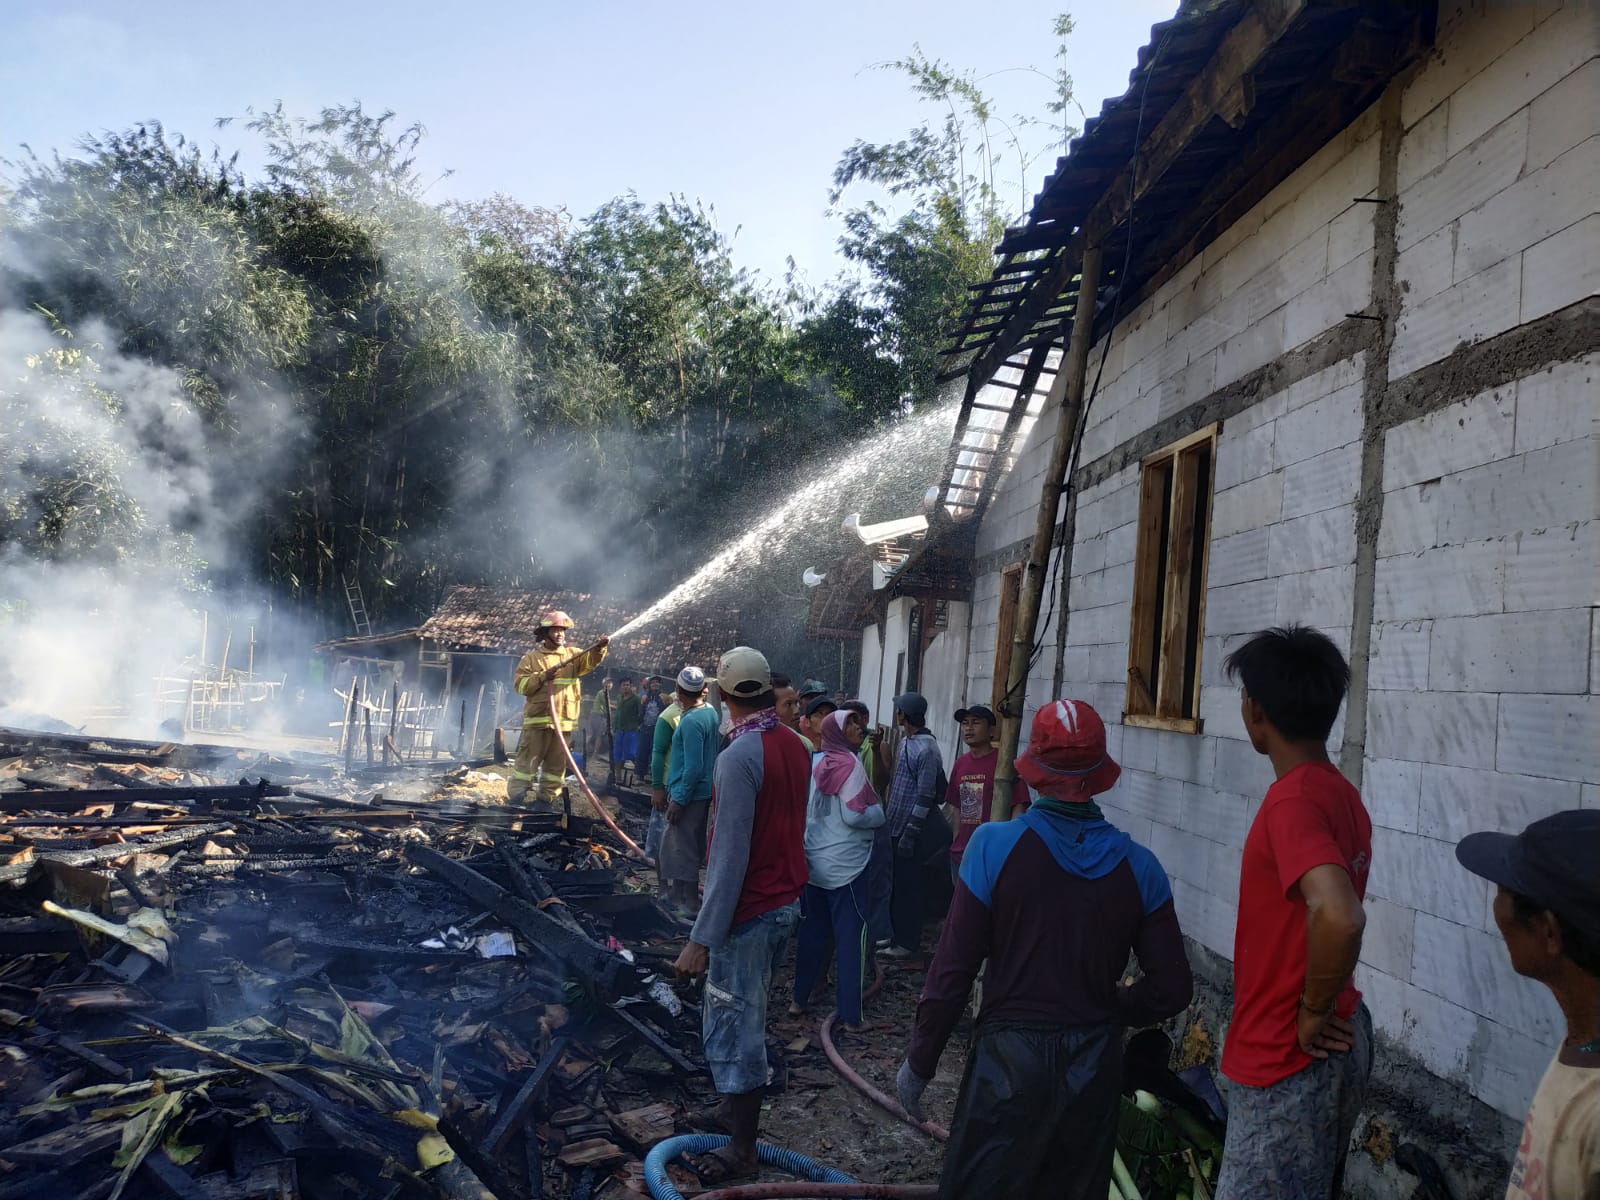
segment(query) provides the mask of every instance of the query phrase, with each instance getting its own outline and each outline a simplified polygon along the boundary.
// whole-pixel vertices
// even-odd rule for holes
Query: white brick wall
[[[1490,889],[1455,863],[1454,842],[1473,829],[1515,830],[1547,813],[1600,801],[1600,440],[1596,437],[1600,353],[1493,388],[1385,433],[1362,791],[1376,828],[1368,927],[1360,980],[1378,1024],[1438,1072],[1509,1115],[1520,1115],[1549,1055],[1557,1019],[1544,990],[1513,975],[1492,921]],[[1198,737],[1117,724],[1123,698],[1138,498],[1136,465],[1078,496],[1065,685],[1105,714],[1124,777],[1103,802],[1107,815],[1163,858],[1186,933],[1213,950],[1232,955],[1240,847],[1274,774],[1244,738],[1236,692],[1221,663],[1242,638],[1272,623],[1312,622],[1349,647],[1356,579],[1355,511],[1361,463],[1365,357],[1358,355],[1260,400],[1225,422],[1217,445]],[[1402,90],[1397,270],[1400,300],[1390,379],[1600,291],[1600,7],[1580,3],[1503,4],[1445,0],[1435,50]],[[1086,464],[1369,304],[1376,206],[1351,202],[1377,187],[1376,105],[1117,324],[1083,444]],[[1055,418],[1044,414],[979,531],[980,556],[1030,535]],[[972,613],[968,694],[987,694],[994,650],[998,573],[978,581]],[[1054,646],[1048,646],[1029,683],[1029,714],[1050,685]]]
[[[1600,220],[1593,181],[1600,175],[1600,83],[1595,66],[1600,50],[1600,9],[1583,2],[1549,7],[1523,4],[1472,5],[1442,19],[1435,56],[1406,88],[1401,100],[1405,132],[1400,153],[1397,274],[1403,301],[1389,368],[1393,379],[1447,355],[1460,344],[1482,340],[1600,291]]]

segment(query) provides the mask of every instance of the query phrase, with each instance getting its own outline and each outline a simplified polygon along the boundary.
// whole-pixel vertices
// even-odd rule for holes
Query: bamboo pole
[[[477,747],[479,724],[482,713],[486,684],[480,684],[471,728],[471,738],[467,748]],[[469,757],[464,752],[461,757]]]
[[[1011,791],[1038,615],[1047,577],[1060,499],[1064,489],[1076,430],[1082,411],[1088,359],[1091,347],[1095,302],[1099,287],[1102,247],[1086,246],[1081,260],[1079,288],[1067,359],[1056,384],[1060,391],[1057,423],[1051,457],[1039,503],[1031,546],[1016,612],[1006,687],[1001,699],[999,752],[991,808],[991,820],[1006,820],[1010,814]]]

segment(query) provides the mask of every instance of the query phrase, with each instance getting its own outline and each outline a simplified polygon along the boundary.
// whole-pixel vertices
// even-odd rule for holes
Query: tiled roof
[[[565,611],[575,623],[568,640],[575,645],[587,645],[626,624],[640,609],[587,593],[556,591],[520,591],[488,587],[462,586],[451,588],[440,608],[421,625],[419,636],[455,650],[520,654],[534,645],[538,619],[551,608]],[[611,646],[613,662],[639,670],[671,674],[690,662],[710,670],[723,652],[738,643],[738,611],[687,607],[653,621]]]

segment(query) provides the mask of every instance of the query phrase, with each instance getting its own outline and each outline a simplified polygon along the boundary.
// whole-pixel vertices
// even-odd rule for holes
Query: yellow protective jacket
[[[581,708],[581,677],[598,667],[607,655],[608,646],[584,651],[565,646],[549,651],[539,648],[530,651],[519,661],[514,674],[514,689],[525,697],[523,723],[525,727],[550,727],[554,716],[565,734],[577,729]],[[559,668],[559,672],[548,685],[544,681],[545,673]]]

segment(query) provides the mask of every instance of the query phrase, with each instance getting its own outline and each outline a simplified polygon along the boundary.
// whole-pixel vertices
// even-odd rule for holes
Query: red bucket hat
[[[1107,754],[1105,726],[1094,708],[1083,701],[1060,699],[1037,710],[1033,721],[1028,750],[1014,761],[1017,774],[1040,794],[1067,802],[1085,802],[1111,788],[1120,777],[1121,767]]]

